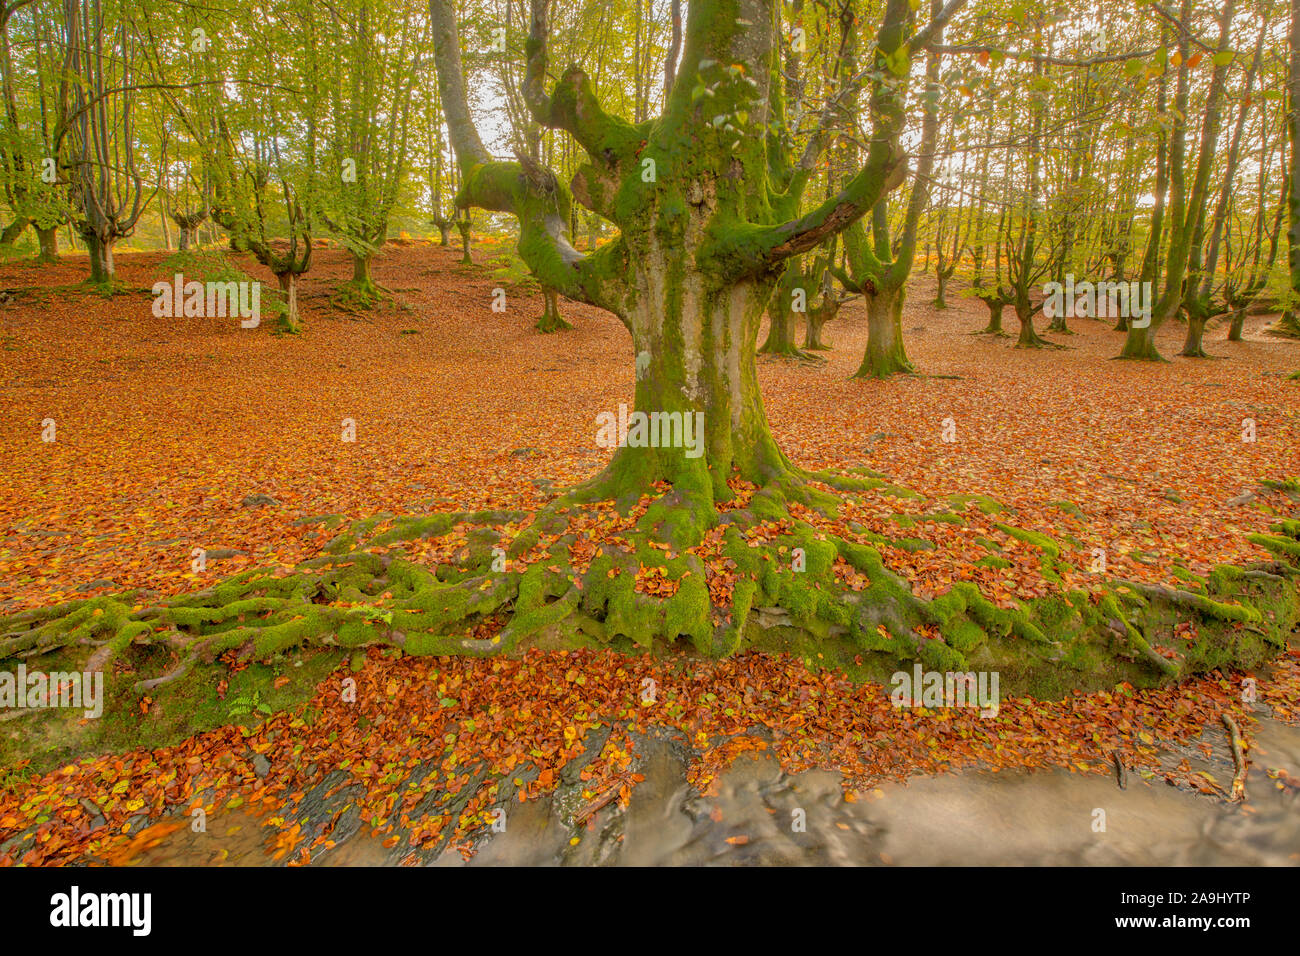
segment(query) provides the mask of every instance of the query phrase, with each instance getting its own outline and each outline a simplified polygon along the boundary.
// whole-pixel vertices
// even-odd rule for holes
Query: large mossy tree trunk
[[[447,0],[431,0],[440,95],[463,180],[456,204],[512,212],[520,221],[519,253],[544,285],[616,313],[629,330],[638,367],[635,412],[702,416],[703,442],[697,456],[679,447],[624,447],[586,491],[632,502],[663,480],[673,486],[666,498],[684,507],[653,510],[646,521],[666,524],[672,541],[699,540],[705,525],[717,520],[712,504],[733,496],[728,481],[736,477],[763,486],[784,481],[793,471],[771,436],[756,379],[756,340],[765,309],[785,264],[850,225],[905,176],[904,154],[897,141],[905,122],[905,81],[877,85],[871,103],[877,129],[863,167],[840,192],[799,218],[775,222],[770,190],[788,168],[765,130],[783,121],[775,0],[704,0],[690,5],[680,72],[661,118],[637,126],[604,112],[581,70],[569,69],[549,96],[544,90],[549,12],[546,0],[534,0],[525,98],[539,123],[571,132],[589,155],[568,189],[551,173],[521,156],[518,163],[493,162],[469,118],[454,17]],[[571,196],[620,227],[620,237],[584,257],[570,244]],[[914,15],[908,0],[889,0],[875,51],[878,67],[892,53],[895,74]]]

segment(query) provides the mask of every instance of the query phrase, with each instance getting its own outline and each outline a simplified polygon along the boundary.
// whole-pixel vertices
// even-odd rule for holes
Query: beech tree
[[[79,207],[75,228],[88,247],[91,283],[111,287],[116,277],[113,249],[116,242],[131,235],[150,197],[137,164],[138,144],[135,125],[137,97],[134,87],[137,72],[138,40],[123,11],[97,0],[63,0],[64,60],[63,80],[68,86],[69,111],[66,129],[73,168],[73,188]]]

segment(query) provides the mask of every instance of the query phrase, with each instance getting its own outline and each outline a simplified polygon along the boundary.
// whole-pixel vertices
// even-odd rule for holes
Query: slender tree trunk
[[[286,309],[284,324],[287,331],[295,333],[300,330],[297,296],[297,273],[287,272],[277,276],[280,288],[285,297]]]
[[[1290,0],[1289,61],[1287,80],[1287,134],[1290,147],[1288,204],[1289,222],[1288,236],[1289,242],[1288,266],[1292,295],[1300,297],[1300,187],[1300,124],[1300,0]],[[1273,334],[1300,338],[1300,311],[1293,305],[1268,331]]]
[[[933,303],[933,307],[938,310],[946,310],[948,307],[946,300],[946,291],[949,274],[945,269],[941,268],[936,272],[937,286],[936,296]]]
[[[543,315],[538,319],[536,326],[537,330],[544,333],[551,333],[571,329],[572,325],[564,319],[559,310],[558,295],[555,290],[548,287],[543,287],[544,309]]]
[[[461,237],[463,256],[462,254],[461,264],[473,264],[473,260],[470,252],[471,221],[467,218],[462,220],[457,220],[456,225]]]

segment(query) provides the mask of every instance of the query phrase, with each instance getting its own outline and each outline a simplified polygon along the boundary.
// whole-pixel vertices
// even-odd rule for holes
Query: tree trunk
[[[183,226],[179,227],[178,246],[178,250],[183,252],[189,250],[191,245],[191,230]]]
[[[1234,309],[1232,313],[1227,337],[1227,341],[1236,342],[1242,341],[1246,311],[1246,306],[1242,305]]]
[[[90,270],[90,282],[95,285],[111,284],[115,278],[115,266],[113,256],[113,239],[105,240],[93,233],[83,234],[83,239],[87,245]]]
[[[1051,343],[1039,336],[1034,328],[1032,308],[1028,300],[1019,297],[1013,302],[1020,328],[1015,348],[1041,348]]]
[[[44,228],[36,228],[39,245],[38,262],[53,263],[59,261],[59,253],[57,225]]]
[[[295,333],[299,331],[299,318],[297,298],[297,275],[291,271],[277,276],[280,288],[285,297],[286,309],[284,324],[286,330]]]
[[[1130,324],[1124,347],[1121,353],[1121,358],[1151,361],[1163,361],[1155,345],[1155,323],[1153,322],[1142,329]]]
[[[989,321],[985,328],[980,330],[981,334],[991,334],[999,336],[1006,335],[1003,326],[1003,313],[1006,303],[1001,298],[986,298],[981,299],[989,310]]]
[[[11,246],[18,239],[29,223],[28,219],[20,217],[16,219],[0,232],[0,246]]]
[[[469,219],[456,221],[456,225],[461,237],[463,254],[461,261],[462,264],[473,264],[473,260],[470,252],[470,245],[471,223]]]
[[[796,321],[793,305],[795,294],[803,295],[803,312],[807,312],[808,290],[800,272],[791,263],[783,275],[768,305],[769,329],[766,340],[758,351],[763,354],[771,354],[804,357],[795,341]]]
[[[450,247],[450,223],[437,223],[440,235],[440,247]]]
[[[901,320],[905,292],[901,289],[892,290],[885,288],[876,293],[866,295],[868,312],[868,345],[862,362],[854,377],[862,378],[866,377],[885,378],[896,373],[912,373],[914,369],[906,354],[902,335]]]
[[[1289,245],[1288,266],[1291,289],[1294,295],[1300,296],[1300,0],[1290,0],[1289,53],[1287,80],[1287,136],[1290,148],[1288,175],[1290,186],[1288,198],[1289,227],[1288,232]],[[1290,308],[1268,332],[1291,337],[1300,337],[1300,320],[1294,308]]]
[[[1203,348],[1203,335],[1208,315],[1197,309],[1188,314],[1187,333],[1184,345],[1180,355],[1184,357],[1201,358],[1208,357]]]
[[[934,309],[943,310],[948,308],[946,300],[946,291],[948,276],[942,268],[936,272],[937,286],[937,292],[933,304]]]
[[[337,305],[344,308],[352,307],[364,309],[372,309],[379,305],[384,298],[383,290],[374,282],[371,272],[371,256],[352,253],[353,275],[352,279],[341,286],[334,300]]]
[[[790,466],[771,436],[756,376],[756,338],[771,287],[747,281],[733,286],[711,284],[695,271],[694,255],[678,250],[666,255],[664,265],[647,268],[642,288],[665,290],[662,297],[648,297],[637,304],[631,316],[634,355],[648,354],[648,364],[636,382],[635,410],[649,414],[664,412],[702,415],[703,440],[697,456],[690,447],[630,447],[620,447],[600,482],[623,503],[634,501],[657,480],[672,482],[679,503],[705,506],[711,512],[713,502],[730,500],[732,492],[726,481],[734,475],[762,486],[783,476]],[[664,540],[680,540],[683,545],[699,540],[700,527],[687,524],[666,529]]]
[[[804,349],[812,351],[828,351],[832,347],[822,339],[822,331],[826,323],[834,318],[839,309],[838,303],[833,300],[829,300],[810,310],[807,315]]]
[[[543,287],[542,291],[544,299],[544,312],[535,325],[537,330],[543,333],[551,333],[570,329],[574,326],[563,318],[559,310],[558,295],[554,289]]]

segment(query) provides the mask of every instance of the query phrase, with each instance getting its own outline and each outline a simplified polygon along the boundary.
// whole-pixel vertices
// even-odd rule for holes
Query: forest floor
[[[595,444],[595,415],[634,401],[630,337],[613,316],[563,302],[572,331],[538,335],[541,296],[507,286],[507,312],[491,310],[497,279],[479,249],[470,268],[452,250],[419,243],[388,246],[374,262],[375,279],[395,294],[395,305],[359,316],[335,311],[329,297],[351,269],[339,249],[319,249],[300,292],[304,332],[284,337],[219,318],[154,318],[149,292],[165,254],[121,254],[118,278],[140,290],[105,299],[70,288],[85,278],[84,256],[51,267],[13,261],[0,270],[0,408],[0,613],[136,587],[176,595],[248,567],[295,566],[330,540],[312,516],[540,507],[560,488],[596,474],[612,452]],[[0,729],[16,764],[0,768],[0,863],[127,859],[180,809],[263,805],[282,859],[303,863],[329,844],[333,823],[308,828],[283,809],[337,770],[364,786],[362,818],[400,849],[461,844],[506,796],[530,797],[555,785],[594,727],[614,728],[581,772],[584,799],[619,803],[637,780],[628,735],[649,720],[684,736],[699,754],[692,778],[701,788],[738,751],[770,744],[788,767],[830,766],[844,773],[849,794],[877,779],[965,766],[1061,766],[1107,774],[1115,762],[1209,792],[1227,794],[1229,785],[1159,767],[1153,740],[1190,739],[1225,712],[1251,722],[1229,675],[1210,675],[1171,689],[1082,695],[1051,704],[1007,700],[993,722],[973,712],[894,711],[881,687],[856,685],[791,658],[752,654],[721,662],[536,652],[514,660],[416,659],[374,650],[353,662],[359,706],[339,703],[336,651],[251,668],[230,659],[203,673],[201,720],[178,688],[138,700],[130,713],[78,738],[68,722],[34,733],[31,713]],[[970,334],[988,321],[984,305],[951,291],[949,310],[932,309],[933,280],[916,282],[903,319],[908,353],[921,374],[882,382],[851,380],[866,342],[865,310],[854,301],[826,328],[827,364],[759,357],[759,375],[774,435],[793,463],[810,469],[868,467],[925,496],[984,495],[1013,510],[1019,527],[1077,540],[1076,569],[1103,548],[1111,575],[1177,586],[1176,565],[1201,575],[1215,565],[1268,559],[1246,536],[1268,531],[1280,505],[1259,482],[1300,477],[1300,384],[1286,380],[1300,365],[1300,344],[1263,335],[1269,316],[1249,316],[1244,342],[1226,343],[1222,327],[1207,331],[1207,350],[1222,361],[1177,359],[1184,329],[1174,324],[1158,337],[1166,365],[1110,361],[1123,340],[1107,320],[1071,319],[1074,335],[1048,335],[1064,349],[1014,351],[1013,340]],[[916,525],[925,547],[888,549],[888,565],[927,598],[967,579],[1001,602],[1049,593],[1035,554],[996,531],[996,517],[970,508],[965,524]],[[1277,716],[1294,718],[1300,698],[1300,653],[1294,649],[1261,678],[1261,699]],[[978,537],[1004,541],[1007,567],[976,566]],[[660,688],[653,718],[640,701],[647,678]],[[896,500],[876,518],[883,528],[909,504]],[[193,549],[207,550],[208,570],[191,570]],[[355,422],[355,442],[339,441],[345,418]],[[40,441],[44,421],[54,420],[57,441]],[[957,440],[941,440],[947,418]]]

